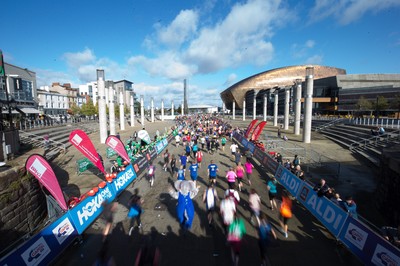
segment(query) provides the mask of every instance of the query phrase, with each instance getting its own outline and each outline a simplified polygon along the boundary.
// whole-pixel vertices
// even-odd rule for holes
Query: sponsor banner
[[[134,169],[134,170],[138,176],[143,172],[143,170],[147,168],[148,164],[148,160],[147,160],[146,156],[142,157],[141,157],[135,160],[133,165]],[[145,156],[147,154],[146,152]]]
[[[78,233],[69,217],[67,212],[53,223],[49,225],[40,232],[32,237],[27,241],[9,254],[0,259],[0,265],[27,265],[31,266],[36,265],[49,265],[65,248],[69,246],[78,235]]]
[[[262,131],[264,127],[267,123],[266,121],[263,121],[259,123],[254,130],[253,134],[251,136],[251,140],[255,141],[256,140],[257,140]]]
[[[262,164],[273,174],[275,175],[276,172],[279,165],[279,163],[273,158],[268,154],[265,154]]]
[[[155,148],[158,154],[161,153],[165,145],[164,145],[163,141],[160,141],[156,143]]]
[[[113,135],[111,135],[107,137],[106,141],[106,145],[108,146],[117,152],[125,161],[129,162],[131,161],[128,155],[124,145],[120,139]]]
[[[88,136],[84,131],[78,129],[71,132],[69,137],[69,141],[83,154],[99,168],[101,172],[105,173],[104,167],[100,159],[100,157],[95,148],[92,142]]]
[[[349,216],[339,236],[339,238],[343,244],[347,246],[365,265],[380,265],[384,266],[393,265],[400,265],[400,250],[396,248],[387,241],[367,227],[364,223]]]
[[[276,172],[275,177],[280,183],[282,185],[286,188],[286,190],[290,192],[293,196],[297,197],[299,191],[302,183],[302,180],[297,177],[296,175],[292,174],[289,170],[285,168],[281,165],[279,165],[278,169]]]
[[[34,154],[29,156],[25,163],[26,170],[30,172],[43,186],[45,186],[61,207],[65,212],[68,208],[63,194],[55,174],[53,170],[45,158],[38,154]]]
[[[297,198],[317,219],[337,238],[343,226],[348,215],[342,208],[325,197],[318,197],[317,193],[313,189],[307,182],[303,182],[301,187]]]
[[[253,120],[252,119],[252,123],[251,121],[245,133],[245,138],[248,138],[249,137],[251,132],[258,121],[257,119]]]
[[[103,189],[99,188],[99,190],[94,196],[90,196],[86,197],[83,201],[79,202],[77,206],[69,210],[69,213],[74,224],[79,234],[83,233],[88,226],[100,215],[103,210],[102,202],[107,201],[111,201],[117,196],[113,188],[112,183],[108,183]]]
[[[165,137],[162,141],[164,145],[165,148],[167,146],[169,141],[168,141]]]
[[[147,131],[145,130],[141,130],[138,132],[138,136],[137,137],[141,140],[145,142],[146,144],[150,144],[151,143],[151,139]]]
[[[266,156],[265,152],[261,151],[261,150],[257,148],[254,150],[253,157],[254,158],[259,162],[261,162],[259,163],[263,162],[265,156]]]
[[[247,142],[247,146],[246,146],[249,151],[253,153],[254,153],[255,147],[255,146],[252,142],[248,141]]]
[[[239,134],[235,131],[233,135],[233,137],[238,143],[242,143],[243,136]]]
[[[118,173],[117,177],[115,178],[111,184],[116,195],[118,195],[126,189],[128,185],[132,183],[135,178],[137,177],[135,172],[131,164],[129,164],[125,169],[125,171]]]
[[[149,150],[148,149],[148,153],[150,157],[149,162],[154,160],[157,156],[157,152],[156,149],[152,148]]]

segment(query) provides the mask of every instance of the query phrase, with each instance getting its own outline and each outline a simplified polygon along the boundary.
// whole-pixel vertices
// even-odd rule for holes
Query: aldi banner
[[[78,129],[71,132],[69,137],[69,141],[83,154],[99,168],[101,172],[105,173],[104,167],[100,159],[100,157],[95,148],[92,142],[88,136],[84,131]]]
[[[68,208],[65,199],[58,181],[55,174],[53,170],[45,158],[38,154],[34,154],[29,156],[25,163],[25,169],[29,172],[48,190],[64,211],[68,210]]]
[[[115,178],[111,184],[112,187],[116,195],[118,195],[124,191],[127,187],[130,184],[137,178],[136,174],[131,164],[129,164],[125,169],[125,171],[118,173],[117,177]]]
[[[296,197],[319,221],[336,237],[338,237],[348,215],[340,206],[331,201],[325,197],[318,197],[317,193],[313,189],[308,183],[302,181],[302,185],[299,191],[299,195]],[[290,179],[289,183],[290,182],[294,179]]]
[[[126,161],[129,162],[131,161],[128,155],[124,145],[120,139],[113,135],[111,135],[107,137],[106,141],[106,145],[108,146],[115,151]]]
[[[98,216],[102,213],[103,209],[102,203],[105,201],[111,201],[115,199],[116,195],[112,187],[112,183],[108,183],[104,188],[100,188],[96,194],[92,196],[88,196],[80,202],[73,208],[68,211],[74,224],[79,234],[82,234],[86,229],[88,227],[96,220]]]
[[[282,185],[286,188],[286,190],[290,192],[290,194],[296,197],[297,197],[298,194],[303,181],[300,179],[290,171],[281,165],[279,165],[278,169],[276,172],[275,177],[280,183]]]
[[[366,265],[378,265],[385,266],[400,265],[400,250],[395,247],[389,242],[378,235],[365,225],[364,223],[349,216],[344,225],[339,237],[342,243],[346,246]]]
[[[32,237],[22,245],[7,255],[0,259],[0,265],[26,265],[30,266],[37,265],[48,265],[66,248],[71,244],[78,235],[78,233],[71,220],[67,212],[53,223],[49,225],[40,232]]]

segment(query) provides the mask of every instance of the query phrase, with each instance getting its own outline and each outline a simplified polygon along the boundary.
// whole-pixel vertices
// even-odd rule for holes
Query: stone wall
[[[388,222],[390,226],[395,226],[400,225],[400,180],[400,145],[397,145],[383,151],[383,155],[381,161],[381,166],[376,201],[378,207],[382,214]]]
[[[46,205],[46,198],[40,187],[39,183],[34,177],[26,175],[26,172],[24,166],[11,168],[0,173],[0,252],[4,252],[6,248],[10,248],[16,244],[22,242],[25,236],[27,237],[39,230],[47,212]],[[1,256],[6,255],[0,253]]]

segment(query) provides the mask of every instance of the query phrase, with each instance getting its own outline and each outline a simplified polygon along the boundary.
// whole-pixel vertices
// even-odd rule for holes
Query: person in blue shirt
[[[196,186],[196,182],[198,175],[198,164],[191,161],[190,164],[189,168],[190,174],[190,176],[192,180],[195,184]]]
[[[183,155],[180,155],[180,160],[182,167],[183,165],[183,170],[184,170],[186,169],[187,157],[185,154],[181,154]]]
[[[357,206],[355,202],[351,196],[347,196],[344,202],[343,200],[341,203],[342,208],[350,214],[354,219],[358,219],[357,208]]]
[[[217,173],[218,171],[218,166],[213,162],[215,161],[211,160],[210,165],[208,167],[208,172],[210,184],[211,182],[215,184],[216,184]]]
[[[198,149],[197,140],[195,140],[193,145],[192,148],[193,158],[196,158],[196,156]]]
[[[181,164],[180,168],[177,173],[177,180],[185,180],[185,172],[182,165]]]

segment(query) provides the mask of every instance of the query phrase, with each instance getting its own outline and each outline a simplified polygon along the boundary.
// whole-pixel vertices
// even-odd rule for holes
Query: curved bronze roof
[[[277,87],[283,87],[292,86],[297,78],[298,79],[305,80],[306,70],[307,65],[301,65],[297,66],[290,66],[269,70],[252,76],[242,80],[231,86],[219,94],[227,107],[234,101],[236,106],[240,109],[242,109],[246,91],[252,90],[271,89]],[[346,74],[346,70],[338,68],[325,66],[313,65],[314,69],[314,79]]]

